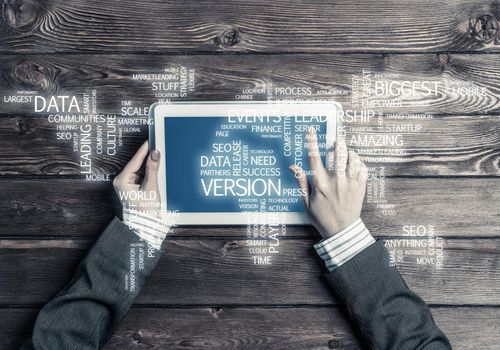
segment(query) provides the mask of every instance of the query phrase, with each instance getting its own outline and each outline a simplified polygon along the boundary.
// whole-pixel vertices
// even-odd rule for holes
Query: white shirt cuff
[[[142,239],[155,249],[160,250],[163,242],[170,228],[162,218],[158,218],[137,210],[125,208],[123,208],[123,223],[126,225]]]
[[[360,218],[359,217],[356,221],[335,235],[314,245],[314,247],[319,255],[325,262],[327,268],[330,272],[334,270],[375,242],[374,238],[370,233]]]

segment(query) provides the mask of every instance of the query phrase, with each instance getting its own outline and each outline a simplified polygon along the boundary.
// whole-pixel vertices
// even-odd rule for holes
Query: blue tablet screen
[[[181,212],[241,212],[250,211],[283,212],[299,212],[304,211],[301,194],[293,175],[288,169],[289,165],[296,164],[308,170],[306,127],[311,126],[317,127],[321,153],[324,154],[326,125],[326,117],[280,117],[232,118],[225,116],[201,117],[164,117],[165,132],[166,178],[167,205],[169,210],[177,210]]]

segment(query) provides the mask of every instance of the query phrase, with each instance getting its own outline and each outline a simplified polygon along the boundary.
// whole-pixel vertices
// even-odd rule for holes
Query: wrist
[[[347,229],[351,228],[361,219],[358,215],[358,217],[333,225],[327,228],[326,227],[319,229],[318,230],[323,239],[328,239],[337,235],[341,233]]]
[[[358,219],[335,235],[316,244],[314,246],[319,256],[323,259],[328,270],[331,271],[339,267],[370,245],[375,242],[375,240],[366,227],[360,217]]]
[[[160,251],[162,243],[170,229],[168,225],[167,220],[163,220],[163,218],[149,215],[145,212],[132,209],[124,208],[123,211],[123,221],[129,228],[150,245]]]

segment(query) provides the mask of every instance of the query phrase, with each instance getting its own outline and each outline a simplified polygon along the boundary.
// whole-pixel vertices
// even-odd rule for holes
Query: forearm
[[[48,303],[41,310],[36,321],[31,339],[22,346],[21,350],[36,349],[97,349],[103,345],[123,319],[142,287],[146,279],[150,275],[157,263],[161,254],[157,251],[148,254],[148,245],[136,234],[119,220],[115,218],[106,229],[84,259],[79,265],[71,281]]]
[[[327,280],[340,300],[345,304],[351,317],[358,326],[366,342],[374,349],[412,350],[417,349],[451,349],[451,345],[446,337],[435,324],[429,309],[423,300],[408,288],[406,284],[395,267],[390,266],[388,253],[381,241],[368,244],[371,238],[363,238],[362,230],[359,230],[358,236],[354,235],[344,244],[345,248],[335,249],[337,255],[332,258],[323,256],[326,260],[343,262],[337,267],[330,262],[329,267],[330,271],[326,276]],[[347,255],[352,255],[347,259],[342,259]],[[367,244],[361,249],[363,241]],[[357,246],[352,242],[361,242]]]

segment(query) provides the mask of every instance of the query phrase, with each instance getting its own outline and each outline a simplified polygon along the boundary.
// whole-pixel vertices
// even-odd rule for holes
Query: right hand
[[[367,168],[358,155],[353,151],[348,151],[344,140],[335,143],[334,151],[328,149],[326,154],[327,164],[326,169],[320,155],[316,129],[309,128],[306,138],[308,142],[309,166],[312,173],[310,184],[304,170],[294,164],[289,167],[303,193],[304,204],[311,220],[312,225],[316,228],[324,239],[331,237],[357,220],[360,216],[366,188],[367,176]]]

